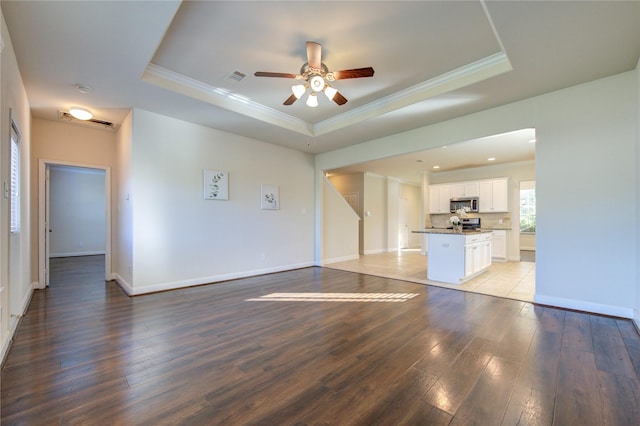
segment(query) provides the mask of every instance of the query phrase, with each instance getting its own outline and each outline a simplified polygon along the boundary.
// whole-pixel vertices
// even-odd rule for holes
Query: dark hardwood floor
[[[310,268],[131,298],[127,297],[114,282],[104,283],[102,256],[52,260],[51,288],[36,291],[4,365],[1,380],[1,425],[169,425],[252,424],[275,425],[470,425],[640,425],[640,339],[631,321],[538,306],[511,300],[330,269]]]

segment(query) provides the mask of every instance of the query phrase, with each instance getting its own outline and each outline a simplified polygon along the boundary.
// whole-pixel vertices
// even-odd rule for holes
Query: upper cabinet
[[[450,199],[454,197],[451,191],[451,185],[430,185],[429,190],[430,207],[429,211],[433,214],[442,213],[450,213]]]
[[[480,181],[479,186],[479,213],[508,212],[508,182],[506,178],[492,180]]]
[[[495,179],[476,181],[460,182],[449,184],[438,184],[429,186],[430,196],[430,207],[429,211],[431,214],[446,213],[450,212],[450,199],[462,197],[479,197],[479,213],[489,213],[508,212],[508,178],[499,178]]]
[[[479,182],[460,182],[451,184],[451,198],[470,197],[479,197]]]

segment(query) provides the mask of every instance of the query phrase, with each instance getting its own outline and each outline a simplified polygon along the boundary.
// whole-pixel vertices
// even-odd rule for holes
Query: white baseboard
[[[346,261],[354,260],[358,260],[360,256],[357,253],[356,255],[352,255],[327,259],[323,259],[320,263],[320,266],[326,265],[328,264]]]
[[[112,273],[111,276],[111,280],[115,280],[118,284],[126,294],[130,296],[133,295],[133,288],[131,284],[129,283],[122,277],[117,273]]]
[[[292,270],[297,269],[314,266],[313,262],[306,262],[304,263],[296,264],[277,267],[260,269],[249,271],[244,271],[236,273],[222,274],[213,276],[170,282],[153,284],[142,287],[133,287],[117,274],[111,274],[114,278],[129,296],[133,296],[183,288],[214,283],[255,276]]]
[[[381,249],[366,250],[361,254],[367,255],[374,254],[378,254],[387,252],[386,250],[381,248]]]
[[[584,301],[536,294],[534,297],[534,303],[575,310],[624,318],[634,319],[634,310],[631,308],[627,308]]]

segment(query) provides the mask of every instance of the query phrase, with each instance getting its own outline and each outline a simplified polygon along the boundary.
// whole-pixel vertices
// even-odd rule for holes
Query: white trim
[[[158,292],[202,285],[213,284],[219,282],[268,274],[315,266],[311,261],[302,263],[279,267],[258,269],[250,271],[246,271],[191,279],[171,282],[152,284],[140,287],[136,287],[135,289],[117,274],[112,274],[112,279],[115,279],[118,283],[128,295],[132,296]]]
[[[365,255],[377,254],[390,252],[390,251],[383,249],[374,249],[370,250],[364,250],[363,253]],[[391,250],[394,251],[398,251],[396,250]]]
[[[575,310],[624,318],[633,319],[633,309],[584,301],[580,300],[562,298],[537,294],[534,294],[534,303]]]
[[[45,278],[46,261],[45,256],[45,202],[45,174],[47,165],[58,166],[64,166],[103,170],[105,175],[105,281],[111,280],[111,210],[111,168],[110,166],[46,159],[40,158],[38,161],[38,226],[37,230],[38,236],[38,284],[36,288],[43,289],[46,287]]]

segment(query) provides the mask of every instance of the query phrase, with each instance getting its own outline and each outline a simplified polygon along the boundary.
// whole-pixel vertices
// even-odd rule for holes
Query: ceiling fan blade
[[[372,77],[374,74],[374,69],[371,67],[365,67],[367,68],[349,69],[351,70],[334,71],[333,73],[335,80],[354,78],[368,77]]]
[[[295,95],[293,94],[291,94],[283,103],[283,105],[292,105],[297,99]]]
[[[253,74],[257,77],[273,77],[286,78],[290,78],[294,79],[299,78],[298,74],[285,73],[267,72],[256,72]]]
[[[315,42],[307,41],[306,45],[307,49],[307,54],[308,64],[310,68],[321,69],[322,65],[321,60],[321,45]]]
[[[333,98],[333,101],[339,105],[343,105],[343,104],[347,103],[348,100],[339,92],[336,92],[336,93]]]

